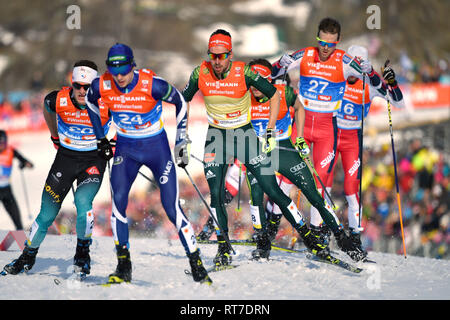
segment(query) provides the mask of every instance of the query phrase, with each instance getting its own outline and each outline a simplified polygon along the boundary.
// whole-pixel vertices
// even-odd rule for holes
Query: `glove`
[[[395,77],[395,73],[391,66],[386,66],[382,71],[383,77],[386,82],[391,86],[393,87],[396,86],[397,82]]]
[[[113,152],[112,147],[110,143],[106,137],[103,138],[97,141],[97,151],[100,157],[108,161],[113,157]]]
[[[310,153],[310,149],[308,145],[303,137],[298,137],[296,138],[295,147],[299,152],[302,159],[306,158]]]
[[[290,64],[294,62],[295,60],[293,57],[288,54],[284,54],[280,59],[279,63],[282,67],[287,68]]]
[[[113,156],[115,153],[117,141],[116,138],[112,138],[109,142],[112,148]]]
[[[273,138],[273,129],[268,128],[266,131],[265,137],[265,141],[263,147],[262,146],[262,151],[265,153],[270,153],[276,146],[276,140],[274,136]]]
[[[190,150],[191,142],[192,142],[186,134],[186,138],[176,145],[174,150],[175,158],[176,163],[179,167],[184,168],[188,165],[190,157]]]
[[[368,60],[362,60],[360,64],[361,68],[361,72],[366,74],[370,74],[371,73],[373,69],[370,61]]]
[[[53,143],[53,145],[56,150],[59,149],[60,145],[60,142],[59,137],[57,137],[51,136],[51,139]]]
[[[35,167],[34,166],[31,162],[27,161],[24,161],[19,164],[19,168],[22,170],[26,167],[31,168]]]

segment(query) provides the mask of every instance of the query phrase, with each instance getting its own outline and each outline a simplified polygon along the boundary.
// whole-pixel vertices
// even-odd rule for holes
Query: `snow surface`
[[[41,246],[34,267],[28,274],[0,276],[0,300],[143,300],[256,300],[261,301],[276,300],[335,299],[355,300],[434,299],[450,299],[450,261],[410,256],[406,259],[399,255],[370,252],[369,257],[377,261],[377,264],[357,264],[365,270],[358,275],[334,266],[308,260],[304,254],[272,251],[270,261],[253,262],[248,260],[251,251],[255,247],[234,245],[237,254],[232,262],[239,265],[239,268],[209,274],[215,283],[211,287],[194,282],[191,277],[185,275],[184,270],[190,268],[180,241],[162,239],[130,238],[130,249],[133,266],[133,281],[129,284],[116,285],[109,288],[88,285],[105,281],[108,275],[114,271],[117,263],[112,237],[96,237],[91,247],[92,268],[90,276],[82,283],[70,281],[70,273],[76,242],[76,235],[48,235]],[[0,268],[20,255],[19,247],[15,244],[7,251],[0,251]],[[204,264],[210,267],[217,249],[216,245],[200,244]],[[7,234],[3,229],[0,233],[1,240]],[[61,282],[58,286],[54,282],[55,277]],[[338,255],[350,262],[342,253]]]

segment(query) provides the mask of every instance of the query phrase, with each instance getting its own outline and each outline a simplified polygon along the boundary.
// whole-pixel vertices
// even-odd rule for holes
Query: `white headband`
[[[72,82],[85,83],[90,84],[98,75],[97,71],[89,67],[85,66],[78,66],[73,69],[72,76]]]

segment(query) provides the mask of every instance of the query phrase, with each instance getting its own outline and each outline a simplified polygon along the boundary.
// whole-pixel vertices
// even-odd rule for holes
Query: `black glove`
[[[396,76],[394,71],[390,65],[389,66],[389,61],[386,61],[385,65],[382,71],[383,77],[386,82],[392,87],[397,85]]]
[[[97,141],[97,149],[99,156],[107,161],[108,161],[114,156],[111,144],[110,143],[106,137],[103,138]]]
[[[20,161],[19,167],[22,171],[25,167],[31,168],[35,167],[34,166],[31,162],[27,161],[22,161],[21,163]]]
[[[58,149],[60,146],[60,142],[59,137],[57,137],[51,136],[51,139],[53,143],[55,149]]]

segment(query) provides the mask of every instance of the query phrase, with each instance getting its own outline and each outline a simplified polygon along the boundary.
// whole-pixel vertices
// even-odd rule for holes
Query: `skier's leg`
[[[15,226],[16,230],[22,230],[23,228],[22,222],[21,219],[20,210],[18,206],[15,198],[13,194],[10,186],[7,187],[3,188],[2,188],[6,194],[3,198],[3,203],[6,211],[7,211],[11,218]]]
[[[173,160],[165,132],[164,132],[153,139],[151,146],[152,150],[158,150],[158,154],[152,157],[149,157],[145,164],[149,167],[158,183],[160,190],[160,198],[165,211],[169,219],[177,229],[180,240],[187,254],[195,252],[198,248],[195,237],[194,231],[192,225],[186,217],[180,205],[179,196],[179,188],[175,164]]]
[[[38,248],[45,237],[48,229],[53,223],[61,207],[63,201],[70,190],[76,175],[75,169],[76,165],[74,160],[69,157],[64,155],[63,152],[59,151],[51,168],[47,177],[42,194],[41,201],[41,208],[37,217],[31,227],[28,239],[28,245],[32,248]]]

